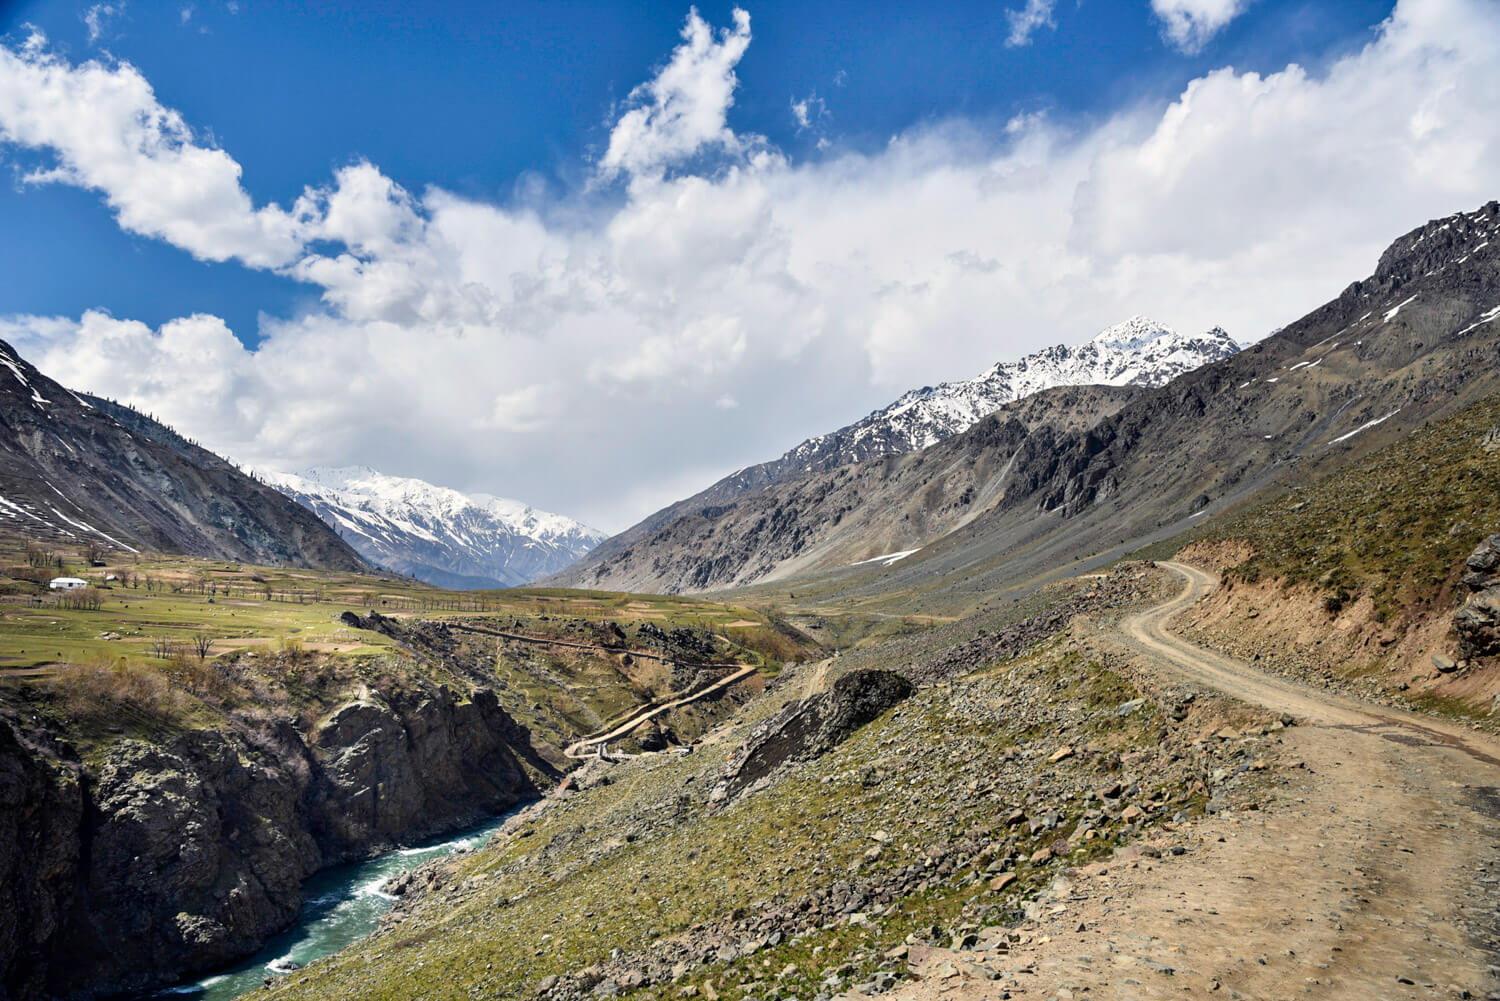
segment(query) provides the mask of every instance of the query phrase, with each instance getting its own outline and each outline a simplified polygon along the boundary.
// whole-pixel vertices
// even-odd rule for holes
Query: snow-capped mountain
[[[299,474],[258,471],[263,480],[317,514],[363,556],[378,565],[445,587],[465,589],[517,586],[565,568],[595,546],[605,535],[566,517],[543,512],[517,501],[485,495],[469,495],[420,480],[386,475],[366,467],[315,468]]]
[[[1219,327],[1197,336],[1181,335],[1164,325],[1139,316],[1107,328],[1082,345],[1051,347],[1010,362],[999,362],[977,378],[911,390],[888,406],[838,430],[806,440],[774,460],[737,470],[695,495],[652,514],[628,530],[605,541],[578,564],[548,583],[578,587],[584,569],[612,560],[683,516],[727,507],[778,482],[883,456],[904,454],[921,449],[963,432],[1003,405],[1053,387],[1073,385],[1161,386],[1194,369],[1238,353],[1239,345]]]
[[[1053,346],[1011,362],[1000,362],[976,378],[909,391],[889,406],[839,430],[807,440],[784,455],[776,464],[783,467],[777,478],[828,468],[878,456],[919,450],[965,430],[1001,406],[1049,388],[1068,385],[1162,385],[1205,364],[1232,356],[1240,347],[1221,327],[1196,336],[1183,335],[1146,317],[1137,316],[1110,327],[1079,346]]]

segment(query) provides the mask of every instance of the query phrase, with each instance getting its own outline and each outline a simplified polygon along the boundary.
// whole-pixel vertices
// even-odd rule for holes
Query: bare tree
[[[206,660],[211,650],[214,640],[213,636],[207,633],[199,632],[192,637],[191,644],[193,650],[196,654],[200,663]]]

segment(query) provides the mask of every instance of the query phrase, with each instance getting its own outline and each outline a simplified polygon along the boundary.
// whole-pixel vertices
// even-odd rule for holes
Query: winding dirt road
[[[694,702],[723,689],[755,673],[759,668],[748,664],[704,687],[669,702],[639,711],[606,732],[585,738],[569,746],[565,751],[566,756],[573,759],[581,759],[598,752],[607,742],[623,737],[650,720],[671,710]]]
[[[936,952],[916,971],[922,978],[897,991],[907,999],[1086,998],[1140,999],[1184,997],[1390,999],[1500,997],[1494,966],[1500,959],[1500,744],[1459,724],[1377,706],[1260,673],[1249,665],[1190,643],[1170,631],[1170,619],[1218,585],[1214,576],[1192,566],[1165,564],[1185,579],[1182,593],[1099,636],[1148,669],[1299,718],[1281,737],[1279,789],[1264,809],[1206,817],[1160,837],[1160,846],[1186,849],[1180,857],[1153,858],[1129,846],[1108,863],[1065,876],[1008,953]]]

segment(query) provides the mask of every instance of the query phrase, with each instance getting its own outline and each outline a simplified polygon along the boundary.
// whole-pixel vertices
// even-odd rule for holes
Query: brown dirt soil
[[[1180,619],[1179,631],[1188,638],[1306,680],[1349,686],[1360,696],[1385,700],[1422,696],[1463,699],[1478,714],[1487,714],[1500,694],[1500,672],[1494,665],[1476,664],[1466,671],[1445,674],[1436,670],[1432,654],[1459,657],[1451,627],[1452,609],[1429,611],[1399,623],[1379,622],[1372,601],[1364,597],[1333,614],[1325,610],[1321,595],[1304,586],[1284,589],[1279,583],[1266,581],[1253,584],[1238,583],[1219,587]]]
[[[1167,680],[1213,688],[1240,700],[1298,717],[1274,760],[1259,762],[1273,773],[1273,794],[1165,832],[1155,843],[1126,847],[1108,861],[1069,872],[1029,909],[1029,918],[1016,929],[986,929],[974,950],[912,948],[911,967],[919,979],[896,990],[901,999],[1090,998],[1131,999],[1197,997],[1406,999],[1497,995],[1500,984],[1492,975],[1500,934],[1494,917],[1500,864],[1500,742],[1455,723],[1377,706],[1259,673],[1241,661],[1195,646],[1166,629],[1166,623],[1217,585],[1212,573],[1167,563],[1188,581],[1181,595],[1100,635]]]

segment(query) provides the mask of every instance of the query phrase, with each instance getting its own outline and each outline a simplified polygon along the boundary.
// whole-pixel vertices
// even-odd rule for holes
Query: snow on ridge
[[[824,466],[830,459],[842,463],[921,449],[964,431],[1001,406],[1051,388],[1068,385],[1163,385],[1186,372],[1237,353],[1241,347],[1219,326],[1199,335],[1184,335],[1145,316],[1135,316],[1102,331],[1079,346],[1055,345],[1010,362],[1000,361],[976,378],[912,389],[887,406],[838,431],[810,438],[786,453],[781,461],[801,470]]]
[[[519,501],[482,494],[471,495],[414,478],[391,476],[365,466],[317,467],[297,474],[257,469],[260,478],[314,512],[339,532],[357,551],[377,564],[445,584],[444,575],[516,585],[564,568],[604,539],[604,534],[564,516],[538,510]]]

